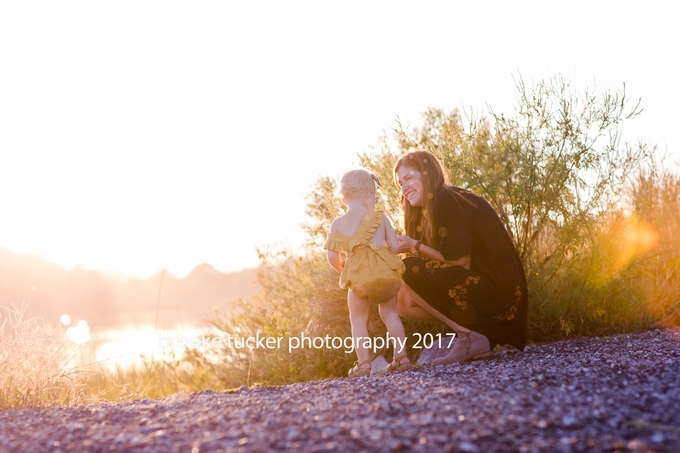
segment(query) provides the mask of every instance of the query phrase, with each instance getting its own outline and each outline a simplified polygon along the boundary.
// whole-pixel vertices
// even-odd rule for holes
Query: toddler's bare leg
[[[394,351],[394,358],[406,356],[405,345],[405,331],[397,309],[397,296],[395,296],[387,302],[379,304],[379,313],[388,330],[390,336],[397,340]],[[408,357],[404,357],[399,363],[403,365],[410,363]]]
[[[350,318],[352,334],[359,363],[370,360],[368,350],[363,346],[364,342],[363,339],[368,337],[367,323],[369,312],[369,303],[366,299],[358,297],[350,290],[348,293],[348,305],[350,313]]]

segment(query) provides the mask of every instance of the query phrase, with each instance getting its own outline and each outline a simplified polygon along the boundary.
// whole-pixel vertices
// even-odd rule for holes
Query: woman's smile
[[[421,205],[423,188],[422,181],[422,176],[420,172],[412,168],[401,166],[397,171],[397,175],[403,196],[407,199],[412,206],[417,206]]]
[[[416,204],[419,197],[419,193],[417,191],[413,190],[407,190],[404,194],[405,197],[409,200],[412,205]]]

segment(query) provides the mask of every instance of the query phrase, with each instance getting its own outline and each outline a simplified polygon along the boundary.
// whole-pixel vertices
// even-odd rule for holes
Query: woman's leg
[[[403,316],[412,319],[431,322],[443,322],[457,333],[457,337],[465,336],[464,341],[456,341],[452,349],[447,356],[433,361],[433,365],[445,364],[464,361],[491,350],[490,349],[490,343],[486,336],[469,330],[456,323],[441,313],[429,304],[404,282],[402,281],[399,297],[401,303],[399,305],[399,313]]]
[[[423,300],[421,296],[419,295],[402,280],[400,291],[398,295],[398,310],[400,315],[407,318],[422,321],[436,323],[444,323],[457,332],[465,331],[469,330],[454,322],[442,314]]]
[[[428,312],[416,303],[412,296],[413,294],[417,295],[403,280],[397,298],[397,309],[400,316],[417,321],[422,321],[434,323],[440,322],[440,320]]]
[[[350,318],[352,334],[354,341],[355,350],[360,366],[363,362],[370,361],[368,350],[364,346],[364,338],[368,338],[367,324],[369,312],[369,302],[366,300],[357,296],[350,290],[348,292],[348,306],[350,314]],[[359,368],[363,368],[361,365]]]

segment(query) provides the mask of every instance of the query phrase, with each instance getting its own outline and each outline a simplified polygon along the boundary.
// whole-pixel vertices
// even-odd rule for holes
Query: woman
[[[446,357],[434,360],[433,365],[493,358],[492,350],[496,344],[510,344],[523,351],[525,345],[527,310],[527,291],[524,270],[516,250],[503,224],[494,210],[484,199],[466,190],[446,184],[440,163],[430,152],[418,150],[407,153],[398,160],[394,172],[402,193],[402,203],[406,235],[399,237],[399,252],[408,252],[413,256],[403,259],[406,268],[398,300],[398,308],[400,315],[410,319],[433,322],[444,322],[456,332],[459,339]]]

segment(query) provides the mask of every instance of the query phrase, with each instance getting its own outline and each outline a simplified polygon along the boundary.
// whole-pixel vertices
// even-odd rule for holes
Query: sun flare
[[[615,268],[620,270],[626,266],[634,259],[652,250],[659,243],[659,234],[653,226],[634,215],[627,219],[620,238],[620,249],[615,261]]]

